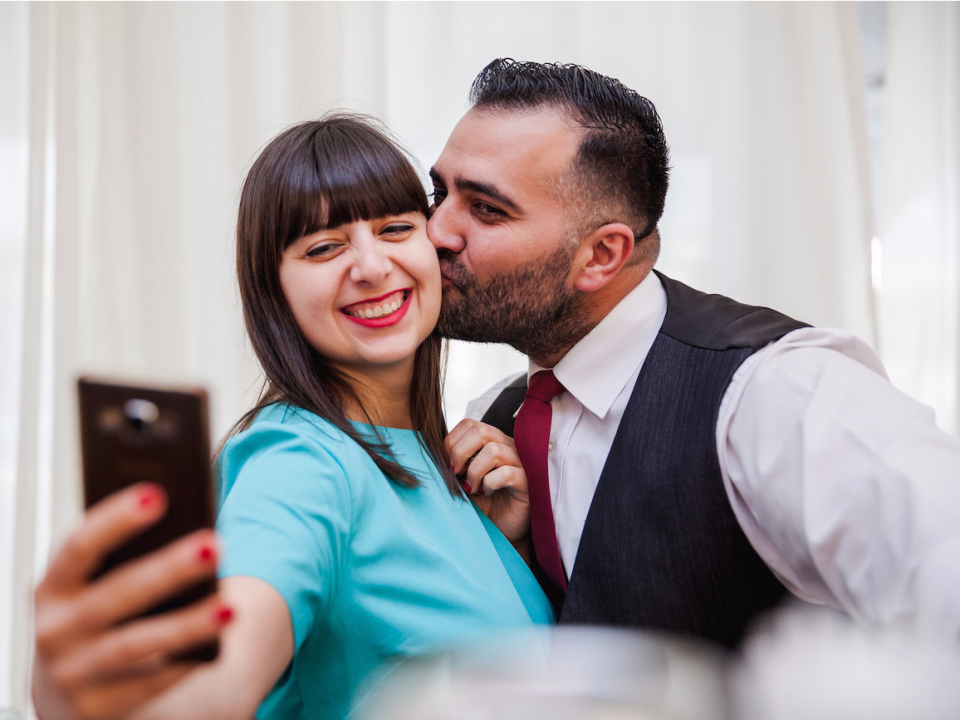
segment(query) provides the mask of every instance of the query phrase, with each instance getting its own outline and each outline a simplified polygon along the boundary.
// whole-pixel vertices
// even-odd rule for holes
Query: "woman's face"
[[[440,273],[436,251],[426,235],[426,218],[419,212],[350,223],[299,238],[284,251],[279,271],[281,286],[298,325],[310,345],[333,364],[347,371],[367,372],[411,361],[417,348],[433,330],[438,318],[441,299]]]

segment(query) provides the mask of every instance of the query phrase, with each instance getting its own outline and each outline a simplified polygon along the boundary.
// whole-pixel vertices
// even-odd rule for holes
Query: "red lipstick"
[[[378,298],[363,301],[362,303],[355,303],[340,309],[346,318],[362,326],[372,328],[380,328],[390,326],[397,323],[404,317],[410,306],[412,295],[412,290],[408,289],[404,291],[405,298],[400,308],[392,313],[376,318],[362,318],[351,315],[346,312],[347,309],[354,306],[377,302],[386,298],[398,291],[392,291]]]

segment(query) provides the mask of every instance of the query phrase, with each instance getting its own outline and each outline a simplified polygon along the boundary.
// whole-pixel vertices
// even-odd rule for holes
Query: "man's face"
[[[552,110],[529,112],[478,112],[471,110],[458,123],[430,174],[434,183],[436,209],[428,224],[428,235],[438,251],[443,283],[443,299],[439,327],[446,337],[484,342],[504,342],[535,356],[541,354],[544,332],[560,318],[574,316],[579,293],[571,287],[570,272],[576,245],[567,228],[564,204],[556,183],[575,157],[581,135],[564,117]]]

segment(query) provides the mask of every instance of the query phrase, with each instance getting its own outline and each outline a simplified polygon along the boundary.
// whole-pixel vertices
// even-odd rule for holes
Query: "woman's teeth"
[[[404,300],[404,293],[401,292],[394,296],[393,299],[381,304],[349,309],[344,312],[357,318],[372,319],[379,318],[394,313],[402,307]]]

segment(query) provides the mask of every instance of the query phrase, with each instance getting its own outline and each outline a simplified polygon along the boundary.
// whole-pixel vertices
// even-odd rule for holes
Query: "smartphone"
[[[214,527],[214,500],[208,422],[207,393],[201,388],[167,389],[121,385],[82,377],[78,381],[81,444],[85,505],[89,507],[117,490],[141,482],[151,482],[163,487],[168,497],[168,511],[162,520],[109,555],[95,576],[101,575],[126,562],[160,548],[182,536],[199,529]],[[200,600],[216,590],[216,579],[210,579],[193,586],[150,609],[144,615],[164,613]],[[205,661],[215,659],[220,645],[215,642],[182,654],[177,658]]]

